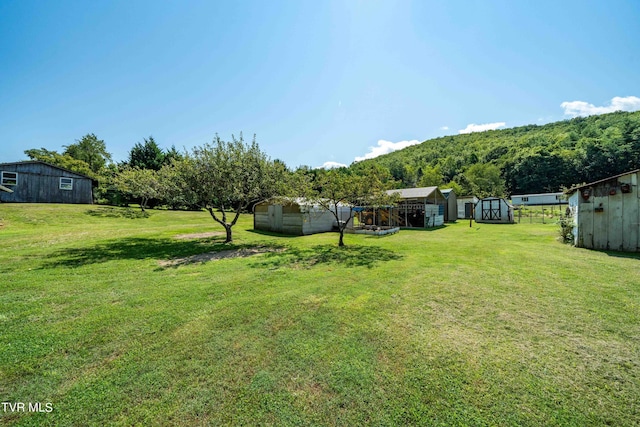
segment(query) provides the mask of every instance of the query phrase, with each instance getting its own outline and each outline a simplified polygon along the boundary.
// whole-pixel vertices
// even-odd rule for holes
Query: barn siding
[[[638,188],[638,171],[627,174],[577,188],[571,197],[571,204],[574,211],[574,222],[576,226],[574,230],[576,246],[602,250],[630,251],[635,252],[640,250],[640,192]],[[588,200],[583,199],[581,191],[585,189],[590,189],[592,193]],[[629,184],[632,192],[622,193],[621,184]]]
[[[640,225],[640,192],[637,186],[637,174],[632,174],[620,179],[622,183],[630,184],[632,189],[631,193],[623,194],[623,218],[623,242],[622,244],[623,250],[636,251],[640,249],[639,233]]]
[[[9,187],[15,192],[0,194],[0,200],[4,202],[47,203],[72,203],[89,204],[93,203],[92,182],[90,178],[40,162],[0,164],[0,171],[18,173],[18,185]],[[60,177],[73,178],[73,190],[68,190],[59,189]]]

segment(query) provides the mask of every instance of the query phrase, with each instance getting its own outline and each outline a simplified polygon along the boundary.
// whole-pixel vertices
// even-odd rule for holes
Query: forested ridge
[[[640,168],[640,112],[617,112],[598,116],[582,117],[541,125],[530,125],[512,128],[436,138],[395,152],[353,164],[349,167],[356,170],[367,165],[375,164],[389,171],[397,188],[436,185],[455,188],[459,194],[494,195],[529,194],[558,191],[565,187],[585,182],[590,182],[635,169]]]

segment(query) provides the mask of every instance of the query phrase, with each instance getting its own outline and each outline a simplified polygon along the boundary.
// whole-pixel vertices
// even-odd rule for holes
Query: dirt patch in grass
[[[187,234],[183,234],[175,235],[174,238],[180,240],[197,239],[213,237],[217,236],[226,235],[224,234],[226,233],[217,231],[215,232],[195,233]]]
[[[280,252],[284,250],[279,248],[277,249],[266,247],[257,247],[253,248],[232,249],[214,252],[211,252],[185,257],[159,261],[159,265],[162,267],[174,267],[197,263],[202,263],[224,259],[237,258],[242,257],[242,258],[269,252]]]

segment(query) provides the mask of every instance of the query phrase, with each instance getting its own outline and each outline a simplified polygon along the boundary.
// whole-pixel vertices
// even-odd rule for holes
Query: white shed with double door
[[[480,199],[476,204],[474,208],[474,218],[477,223],[514,223],[513,206],[508,203],[505,199],[497,197],[487,197],[489,198]]]

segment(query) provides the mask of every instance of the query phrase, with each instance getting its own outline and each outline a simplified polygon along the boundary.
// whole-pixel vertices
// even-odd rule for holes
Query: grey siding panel
[[[0,171],[18,172],[18,185],[10,187],[15,193],[0,193],[0,200],[4,202],[49,203],[74,203],[89,204],[93,203],[92,180],[86,177],[42,163],[17,163],[13,164],[4,164],[0,167]],[[63,190],[59,189],[60,177],[73,178],[73,190]]]
[[[609,230],[608,237],[608,245],[609,249],[619,251],[623,250],[623,218],[622,211],[623,199],[622,195],[619,191],[615,196],[609,196],[608,225]]]
[[[640,226],[640,201],[638,198],[639,194],[637,184],[637,173],[633,173],[619,179],[621,183],[631,184],[631,193],[621,193],[622,199],[622,234],[623,232],[622,244],[623,250],[634,252],[640,250],[639,234]]]
[[[627,251],[638,251],[640,248],[639,236],[640,224],[640,204],[636,194],[637,187],[634,187],[634,192],[624,195],[623,202],[623,209],[624,213],[622,230],[623,228],[623,249]]]
[[[579,232],[580,230],[579,238],[580,246],[593,249],[594,245],[593,235],[594,231],[593,206],[593,202],[581,203],[579,207]]]
[[[603,250],[608,249],[608,197],[593,197],[593,235],[592,233],[593,248]]]

